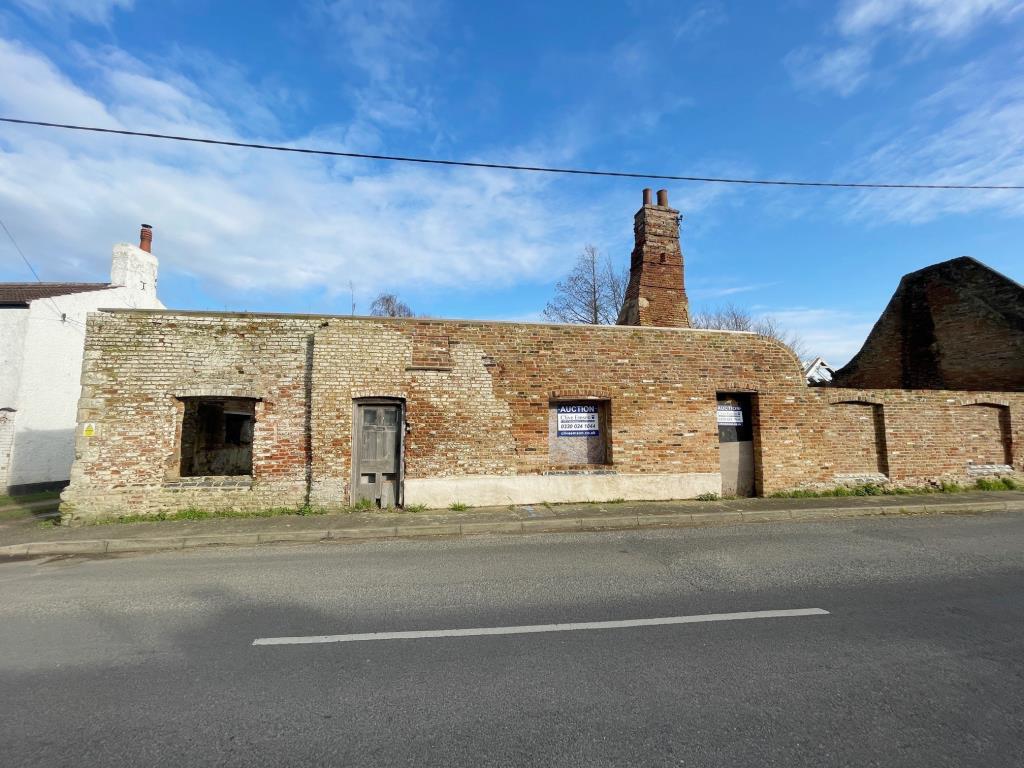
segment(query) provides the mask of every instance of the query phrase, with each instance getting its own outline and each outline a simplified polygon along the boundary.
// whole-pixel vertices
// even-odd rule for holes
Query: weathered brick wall
[[[1018,473],[1024,469],[1024,426],[1024,393],[881,389],[863,390],[826,387],[807,388],[807,398],[774,418],[794,425],[788,437],[801,447],[797,464],[783,464],[765,472],[767,492],[793,487],[824,487],[834,484],[842,475],[859,474],[857,462],[867,470],[869,461],[867,426],[859,433],[849,423],[847,403],[859,402],[873,406],[876,427],[885,432],[877,441],[881,471],[887,471],[889,481],[897,485],[914,486],[945,481],[970,482],[979,474],[971,467],[980,465],[997,456],[993,443],[1001,439],[1010,463]],[[999,412],[1000,434],[995,436],[991,413],[977,410],[980,403]]]
[[[566,471],[563,458],[550,456],[550,405],[555,401],[592,398],[609,401],[609,452],[604,470],[625,478],[650,476],[652,498],[665,478],[693,475],[706,481],[719,473],[716,392],[753,392],[758,491],[766,493],[801,486],[826,486],[876,466],[887,467],[892,482],[912,484],[945,478],[967,478],[969,466],[998,458],[997,441],[1009,446],[1019,471],[1023,394],[807,388],[794,355],[776,342],[749,334],[679,329],[543,325],[409,319],[296,317],[125,311],[89,317],[76,461],[63,508],[68,518],[170,511],[190,507],[241,509],[304,504],[340,506],[350,499],[353,401],[363,397],[401,397],[406,405],[405,473],[407,480],[546,477]],[[177,478],[183,396],[257,397],[252,478]],[[873,428],[862,416],[870,410]]]
[[[833,376],[833,384],[850,387],[1011,391],[1024,391],[1024,287],[971,258],[961,257],[906,275],[857,355]]]
[[[537,474],[567,469],[561,460],[552,461],[549,452],[549,408],[552,401],[590,397],[611,400],[611,461],[617,472],[642,474],[718,472],[715,390],[747,387],[804,389],[797,362],[787,350],[772,342],[752,335],[702,331],[413,320],[401,321],[334,319],[317,332],[314,343],[313,386],[313,473],[318,503],[347,497],[351,473],[351,423],[354,397],[385,396],[405,399],[409,428],[405,453],[407,477]],[[430,370],[415,353],[418,338],[448,338],[450,368],[440,365]]]
[[[888,473],[885,440],[884,414],[882,405],[859,402],[837,402],[829,405],[824,419],[825,441],[834,448],[830,454],[832,472],[839,477],[848,476],[852,479],[882,475]]]
[[[963,455],[966,460],[978,465],[998,465],[1011,463],[1012,444],[1009,408],[1005,406],[981,403],[973,405],[962,406],[955,409],[954,427],[962,442]]]
[[[305,498],[307,441],[305,424],[308,342],[317,322],[306,318],[266,318],[238,317],[228,322],[217,316],[178,316],[169,313],[109,314],[89,315],[84,357],[76,452],[66,506],[69,516],[143,513],[184,509],[191,506],[245,509],[302,504]],[[204,488],[197,479],[178,478],[183,407],[179,397],[202,396],[258,397],[253,445],[253,471],[251,488],[242,478],[224,478],[213,488]],[[93,425],[94,435],[85,437],[85,425]]]
[[[659,191],[657,205],[649,203],[650,190],[644,190],[644,204],[634,217],[634,230],[635,244],[631,256],[630,275],[618,321],[622,325],[662,327],[686,327],[690,326],[688,301],[685,291],[683,257],[679,240],[679,211],[668,206],[667,191]]]

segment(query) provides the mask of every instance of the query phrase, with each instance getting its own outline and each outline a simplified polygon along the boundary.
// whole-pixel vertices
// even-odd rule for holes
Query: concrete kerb
[[[0,546],[0,558],[55,555],[91,555],[185,549],[215,546],[251,546],[280,543],[302,543],[403,538],[452,537],[492,534],[642,529],[660,527],[699,527],[742,523],[822,520],[877,516],[1003,512],[1024,512],[1024,501],[993,501],[918,505],[882,504],[840,508],[823,507],[719,512],[678,512],[629,515],[539,519],[535,520],[480,522],[353,528],[338,528],[303,531],[275,531],[160,537],[39,542]]]

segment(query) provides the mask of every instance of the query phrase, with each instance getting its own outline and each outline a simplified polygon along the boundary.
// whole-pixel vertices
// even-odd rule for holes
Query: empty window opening
[[[181,477],[202,476],[232,476],[252,474],[252,448],[255,419],[255,399],[188,398],[183,400],[184,408],[181,435],[181,452],[180,473]]]
[[[565,466],[611,464],[609,441],[610,403],[606,400],[574,400],[570,401],[552,401],[549,405],[549,459],[552,465]]]

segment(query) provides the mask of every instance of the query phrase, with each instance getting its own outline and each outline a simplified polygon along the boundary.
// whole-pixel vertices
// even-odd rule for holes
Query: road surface
[[[732,766],[1024,766],[1024,514],[996,514],[730,526],[716,528],[207,550],[95,559],[0,562],[0,763],[13,766],[579,765]]]

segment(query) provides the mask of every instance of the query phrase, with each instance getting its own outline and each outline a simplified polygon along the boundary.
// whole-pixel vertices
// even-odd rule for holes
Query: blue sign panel
[[[599,425],[598,406],[586,404],[565,404],[556,406],[557,437],[592,437],[599,436]]]

